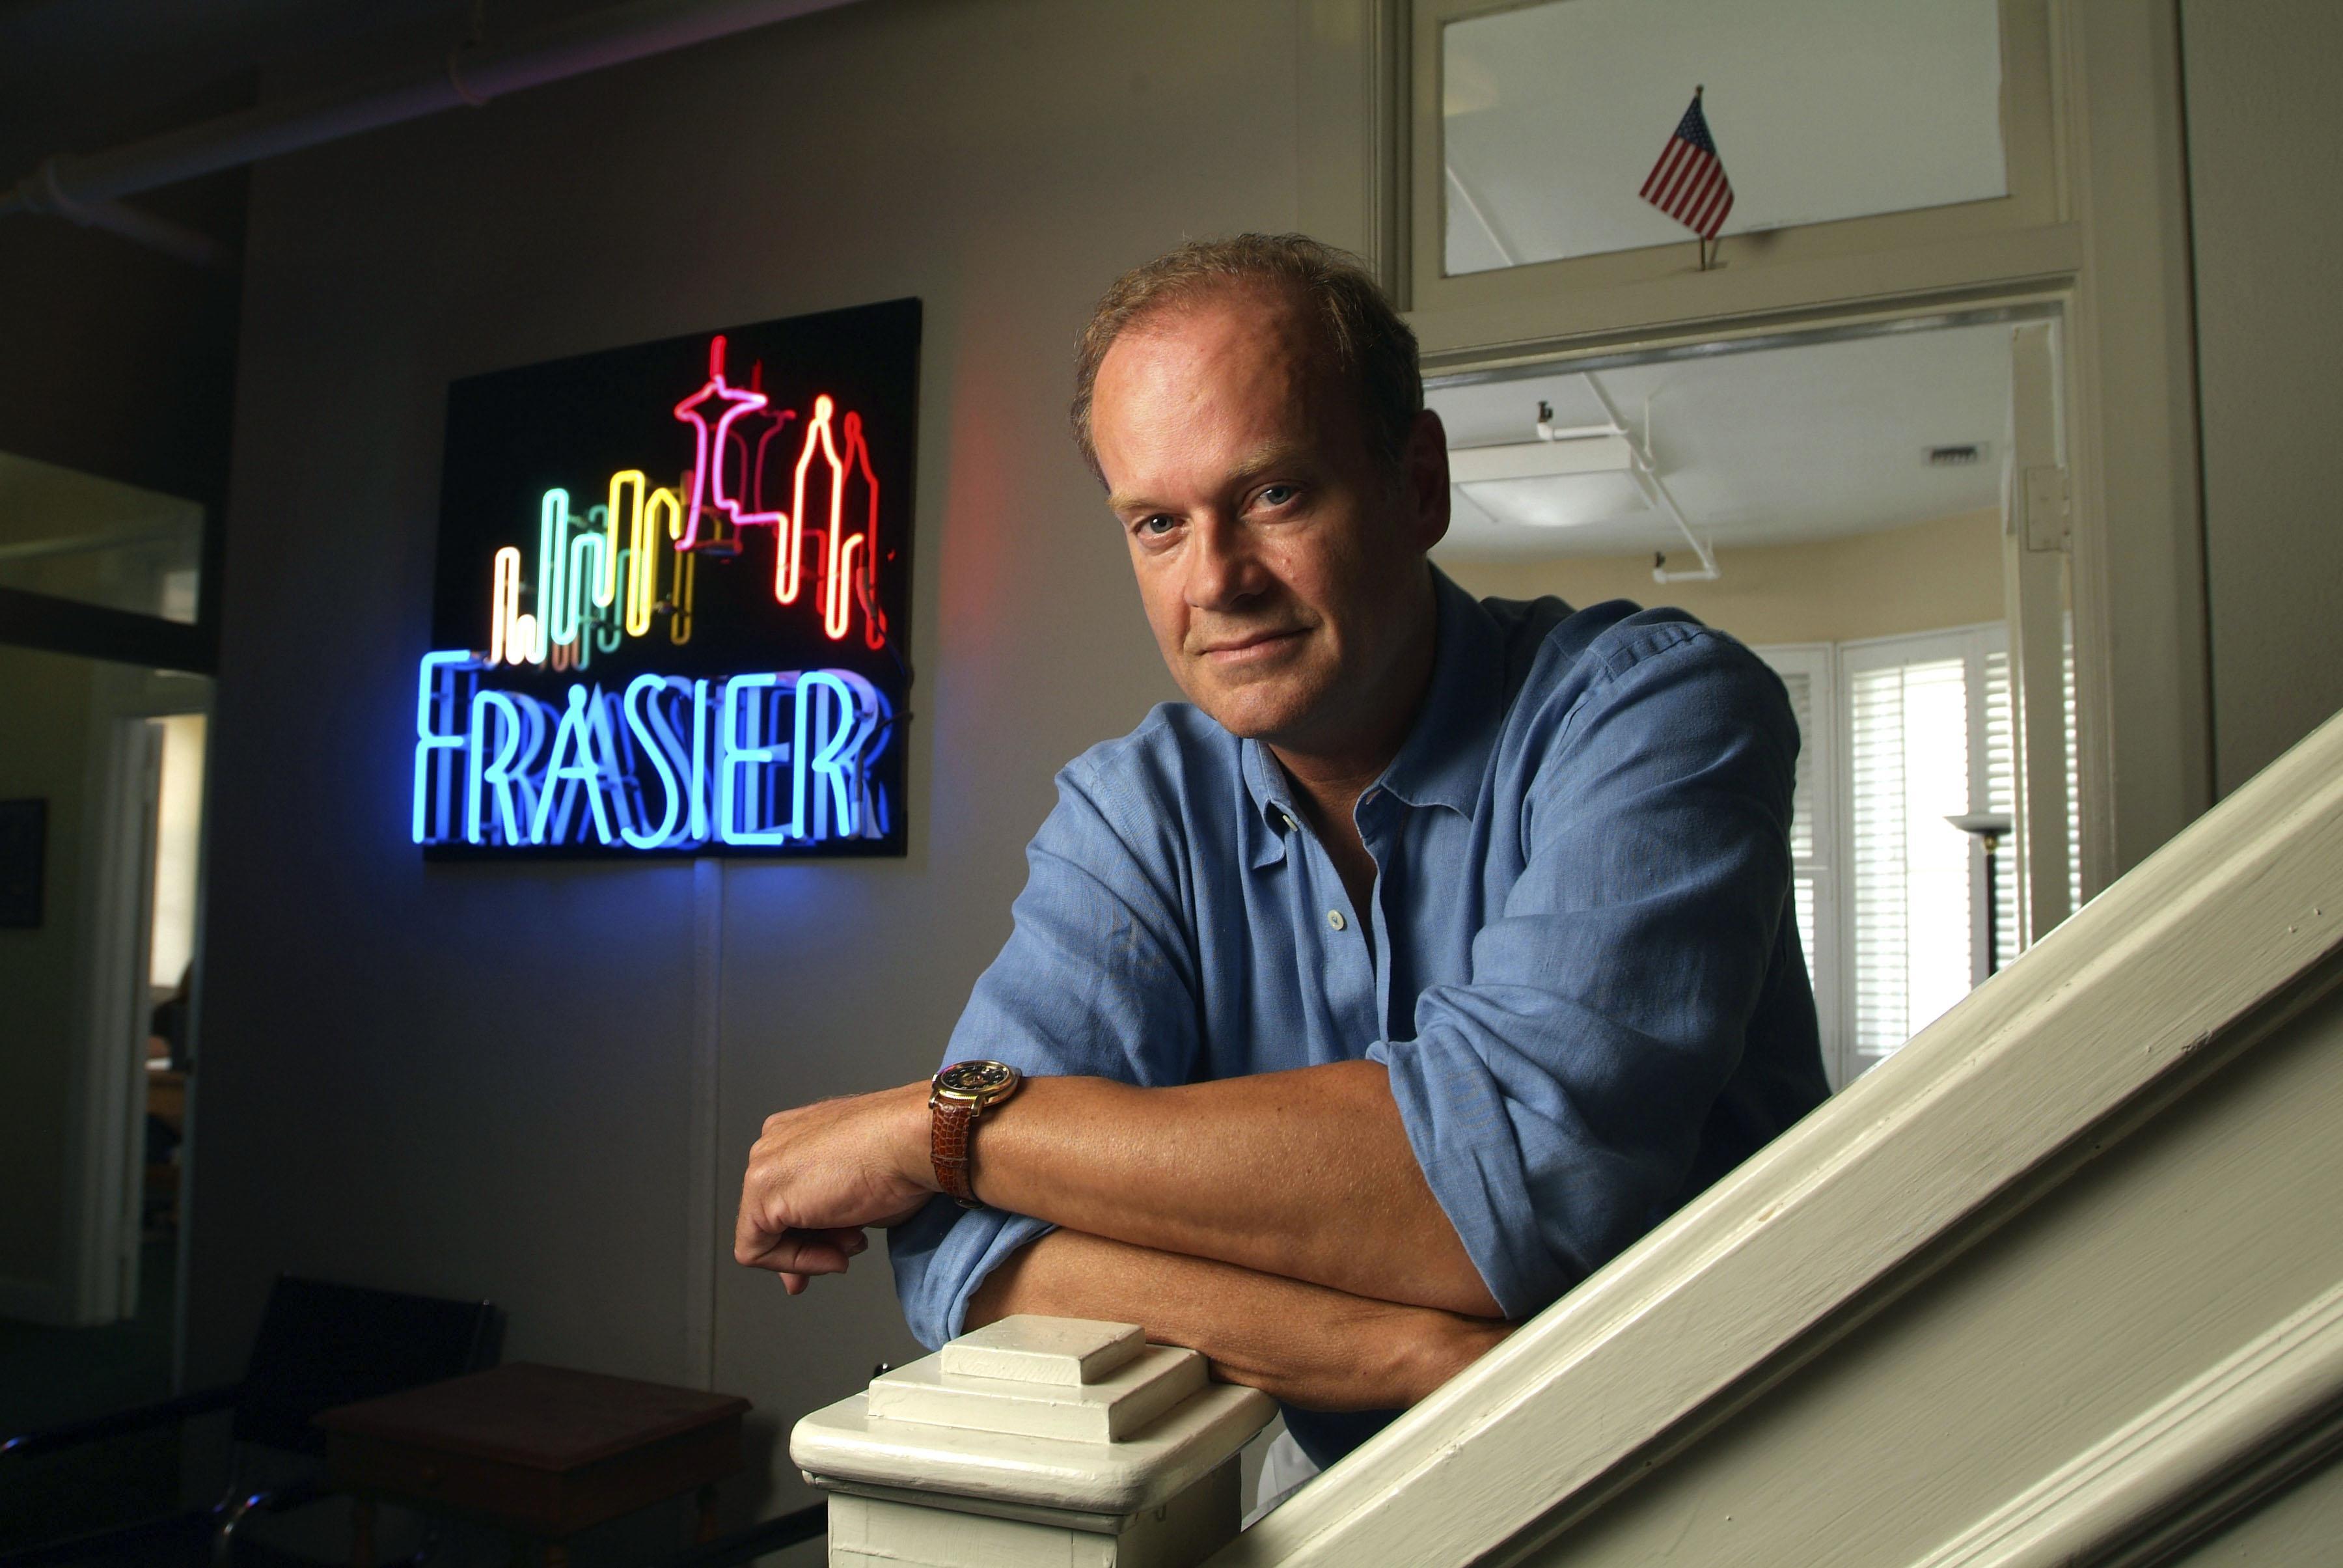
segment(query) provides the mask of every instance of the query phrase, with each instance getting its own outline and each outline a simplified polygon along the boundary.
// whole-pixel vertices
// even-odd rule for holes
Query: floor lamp
[[[1995,858],[1999,840],[2012,832],[2015,822],[2007,814],[1973,813],[1945,818],[1949,824],[1978,839],[1984,851],[1986,924],[1986,970],[1988,976],[1997,972],[1999,965],[1997,869]]]

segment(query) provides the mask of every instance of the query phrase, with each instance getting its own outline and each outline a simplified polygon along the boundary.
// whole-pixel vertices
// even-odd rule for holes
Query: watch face
[[[974,1099],[983,1099],[998,1095],[1014,1084],[1019,1077],[1016,1070],[1000,1062],[988,1060],[972,1060],[957,1063],[946,1068],[935,1080],[935,1088],[940,1091]]]

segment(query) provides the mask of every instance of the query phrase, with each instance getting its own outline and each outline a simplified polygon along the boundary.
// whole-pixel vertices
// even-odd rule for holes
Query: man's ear
[[[1406,457],[1406,485],[1418,548],[1427,551],[1443,538],[1450,526],[1452,503],[1446,437],[1443,422],[1437,413],[1428,408],[1417,413],[1411,431]]]

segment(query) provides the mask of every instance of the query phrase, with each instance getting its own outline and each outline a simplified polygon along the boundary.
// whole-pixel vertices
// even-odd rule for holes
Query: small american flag
[[[1734,194],[1704,117],[1698,90],[1643,186],[1642,197],[1697,233],[1704,241],[1715,239],[1734,206]]]

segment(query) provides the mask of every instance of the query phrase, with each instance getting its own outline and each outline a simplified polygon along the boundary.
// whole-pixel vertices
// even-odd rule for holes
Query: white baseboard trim
[[[65,1293],[53,1282],[33,1280],[0,1274],[0,1318],[54,1326],[67,1326]]]

